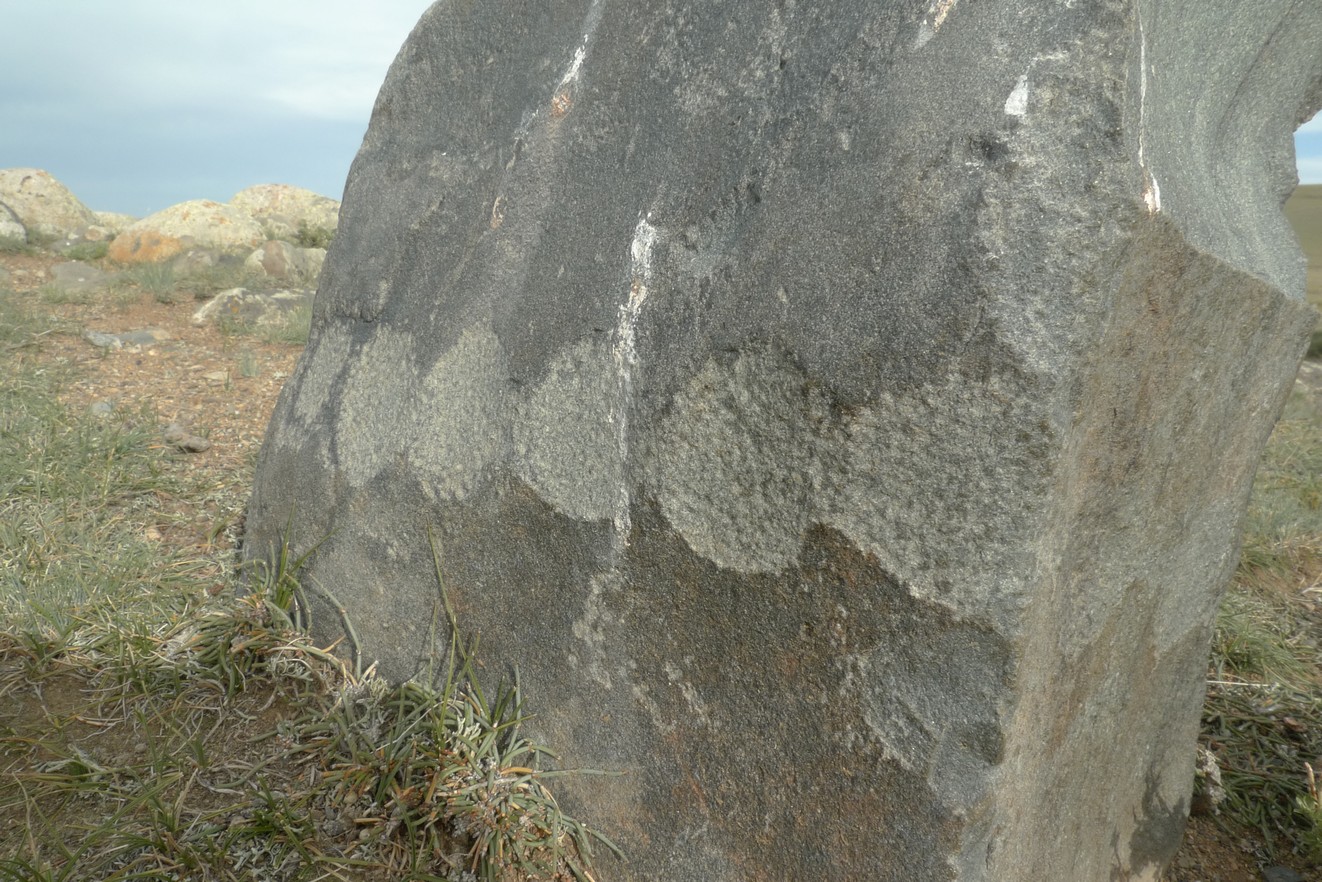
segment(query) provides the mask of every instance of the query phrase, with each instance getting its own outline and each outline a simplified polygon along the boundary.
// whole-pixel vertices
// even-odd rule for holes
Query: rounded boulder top
[[[29,231],[44,235],[59,237],[76,235],[89,225],[96,223],[96,215],[63,184],[47,171],[34,168],[0,168],[0,201],[7,205]]]
[[[229,204],[251,215],[267,233],[278,238],[293,238],[300,226],[331,231],[337,229],[340,202],[307,189],[285,184],[260,184],[242,190],[231,199]]]
[[[174,205],[134,223],[117,236],[111,244],[108,255],[113,260],[123,263],[157,262],[169,259],[191,248],[200,248],[227,253],[246,253],[266,239],[263,230],[249,214],[233,206],[208,200],[193,200]]]

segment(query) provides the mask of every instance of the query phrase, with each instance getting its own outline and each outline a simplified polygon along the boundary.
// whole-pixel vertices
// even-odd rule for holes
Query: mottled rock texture
[[[251,215],[269,235],[285,238],[293,238],[303,226],[315,230],[335,230],[338,223],[339,202],[306,189],[284,184],[262,184],[247,188],[231,198],[231,205]]]
[[[27,237],[27,230],[15,212],[2,202],[0,202],[0,238],[11,239],[26,243]]]
[[[84,228],[96,222],[96,216],[65,186],[46,171],[34,168],[0,168],[0,202],[5,203],[28,231],[45,236],[60,237],[76,235]]]
[[[152,263],[168,260],[196,247],[231,253],[248,253],[265,239],[261,226],[249,214],[233,206],[208,200],[189,200],[169,207],[131,224],[114,237],[107,252],[110,259],[123,263]]]
[[[631,860],[602,867],[602,880],[1017,880],[1156,880],[1184,825],[1211,620],[1235,561],[1239,525],[1257,458],[1278,413],[1315,317],[1301,301],[1303,266],[1279,208],[1294,182],[1290,131],[1321,103],[1322,19],[1309,3],[1103,0],[1097,2],[746,0],[685,4],[655,0],[446,0],[429,9],[392,67],[348,182],[340,229],[320,280],[312,339],[279,405],[258,464],[246,553],[269,557],[291,516],[296,552],[323,540],[304,576],[316,595],[338,597],[361,638],[362,661],[403,679],[446,652],[427,529],[444,549],[444,576],[463,626],[480,632],[488,676],[520,670],[534,730],[568,765],[625,771],[624,776],[561,782],[567,805],[620,841]],[[333,637],[339,616],[324,598],[312,604],[321,636]]]

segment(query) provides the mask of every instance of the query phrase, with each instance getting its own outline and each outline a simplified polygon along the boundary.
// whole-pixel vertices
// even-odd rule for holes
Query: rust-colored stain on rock
[[[166,236],[154,231],[144,231],[123,234],[115,238],[106,254],[110,260],[121,263],[144,263],[159,262],[170,258],[184,251],[183,241],[175,237]]]

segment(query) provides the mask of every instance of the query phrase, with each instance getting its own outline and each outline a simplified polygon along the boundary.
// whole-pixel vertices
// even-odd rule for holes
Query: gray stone
[[[340,205],[338,201],[306,189],[284,184],[262,184],[247,188],[234,196],[229,203],[252,216],[268,235],[291,240],[298,236],[300,229],[333,231],[337,228]]]
[[[68,261],[51,267],[50,272],[55,285],[67,291],[88,291],[104,289],[112,282],[117,274],[108,273],[93,265],[80,261]]]
[[[443,549],[443,576],[464,628],[480,632],[488,676],[520,671],[533,733],[569,766],[623,771],[620,777],[557,780],[565,806],[619,841],[630,861],[601,868],[605,880],[1155,880],[1178,844],[1189,802],[1208,642],[1258,456],[1288,391],[1315,315],[1302,301],[1303,266],[1279,207],[1293,183],[1290,131],[1322,103],[1322,20],[1299,4],[1132,0],[1085,3],[938,2],[708,3],[497,0],[433,5],[392,67],[347,185],[340,226],[320,281],[310,343],[280,399],[258,464],[244,547],[250,558],[274,555],[292,515],[294,553],[320,543],[303,583],[338,598],[361,639],[361,658],[395,679],[413,676],[447,651],[427,529]],[[341,613],[323,597],[311,618],[329,640]]]
[[[230,254],[246,254],[263,239],[261,227],[246,213],[232,206],[208,200],[192,200],[171,206],[133,223],[117,234],[110,244],[107,256],[112,260],[121,263],[150,263],[170,260],[194,248]]]
[[[190,276],[204,273],[217,265],[218,261],[216,253],[196,248],[183,253],[172,259],[170,264],[174,272],[182,276]]]
[[[93,211],[96,223],[84,232],[84,237],[91,241],[99,241],[112,238],[140,219],[129,214],[105,211]]]
[[[68,188],[46,171],[34,168],[0,168],[0,198],[31,233],[57,238],[79,235],[84,228],[96,222],[96,216]]]
[[[254,251],[245,261],[245,266],[252,270],[281,280],[287,283],[308,283],[315,285],[325,260],[326,250],[321,248],[302,248],[280,240],[269,240]]]
[[[0,239],[17,240],[21,242],[27,242],[27,231],[17,213],[0,201]]]
[[[1263,869],[1263,874],[1264,882],[1306,882],[1303,876],[1296,871],[1290,868],[1282,866],[1274,866]]]
[[[312,293],[305,290],[284,290],[272,292],[252,291],[245,288],[236,288],[220,292],[195,312],[191,321],[196,327],[219,321],[230,321],[249,326],[275,324],[287,319],[293,311],[312,303]]]
[[[194,453],[201,453],[210,449],[211,443],[208,439],[191,433],[185,426],[177,422],[172,422],[163,429],[162,435],[165,442],[181,452]]]
[[[91,330],[84,332],[84,339],[98,348],[117,350],[127,347],[134,347],[151,346],[168,340],[172,337],[168,332],[162,329],[142,329],[116,334],[108,333]]]

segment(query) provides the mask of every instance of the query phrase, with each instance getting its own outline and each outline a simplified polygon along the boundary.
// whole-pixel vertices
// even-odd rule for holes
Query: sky
[[[5,35],[0,91],[0,166],[45,168],[91,208],[142,216],[189,199],[229,200],[237,191],[259,183],[291,183],[338,199],[366,129],[373,102],[393,59],[430,0],[0,0],[0,33]]]
[[[6,36],[0,90],[0,167],[43,167],[92,208],[142,216],[189,199],[229,200],[237,191],[258,183],[291,183],[338,199],[389,64],[430,0],[31,0],[0,0],[0,32]],[[1322,184],[1322,118],[1319,114],[1296,135],[1301,181]]]

